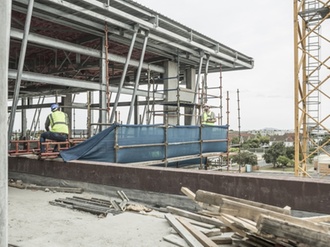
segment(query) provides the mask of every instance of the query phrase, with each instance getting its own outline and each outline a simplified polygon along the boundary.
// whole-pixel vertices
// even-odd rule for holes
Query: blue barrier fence
[[[115,124],[84,142],[67,150],[59,152],[64,161],[75,160],[87,160],[118,163],[131,163],[149,161],[156,161],[167,164],[171,158],[184,157],[188,160],[190,160],[205,153],[226,153],[228,148],[227,142],[228,126],[187,126],[143,125],[125,125]]]

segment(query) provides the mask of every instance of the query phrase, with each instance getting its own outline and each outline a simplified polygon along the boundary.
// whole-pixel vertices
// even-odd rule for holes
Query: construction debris
[[[178,246],[185,247],[190,246],[194,247],[203,246],[236,246],[277,247],[303,247],[307,246],[322,247],[329,246],[330,238],[330,225],[325,223],[330,221],[330,216],[326,215],[301,218],[292,216],[291,212],[291,208],[287,206],[283,208],[228,196],[201,190],[194,193],[187,188],[183,187],[180,189],[185,195],[198,205],[198,210],[194,212],[187,211],[183,209],[167,206],[166,211],[162,215],[173,229],[170,234],[163,237],[164,240]],[[104,218],[109,213],[114,215],[126,211],[132,211],[144,214],[153,210],[144,205],[132,202],[123,191],[117,191],[118,198],[111,198],[108,200],[97,198],[88,198],[76,196],[59,199],[48,202],[52,205],[88,212]],[[15,182],[11,181],[11,184],[18,188],[27,188],[20,180]]]
[[[330,238],[330,226],[324,223],[330,220],[330,216],[324,216],[300,218],[291,216],[291,209],[288,207],[282,208],[260,203],[205,191],[199,190],[195,194],[187,188],[183,187],[181,191],[203,208],[200,212],[194,213],[168,206],[167,208],[168,212],[165,216],[171,226],[176,230],[177,236],[169,235],[162,239],[180,246],[268,246],[285,247],[296,246],[300,247],[309,246],[322,247],[329,246]],[[183,239],[187,245],[181,243]],[[196,223],[198,220],[200,224]]]
[[[68,187],[56,186],[40,186],[33,184],[27,184],[22,182],[22,180],[16,180],[10,179],[8,183],[8,186],[17,188],[22,189],[41,190],[47,192],[51,191],[52,192],[57,192],[72,193],[76,193],[80,194],[83,193],[83,189],[81,188]]]
[[[124,199],[119,200],[111,198],[112,199],[107,200],[96,198],[86,198],[74,196],[71,198],[54,199],[56,200],[48,202],[52,205],[64,207],[72,209],[75,209],[87,212],[101,216],[105,217],[108,213],[117,214],[126,211],[149,212],[152,210],[143,205],[131,202],[123,191],[116,191],[119,196]]]

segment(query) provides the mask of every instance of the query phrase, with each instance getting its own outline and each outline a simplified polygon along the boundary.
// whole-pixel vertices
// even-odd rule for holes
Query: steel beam
[[[42,74],[30,72],[22,72],[22,80],[42,83],[56,85],[60,85],[64,86],[80,88],[95,91],[100,91],[98,90],[104,91],[106,90],[105,86],[95,82],[86,81],[68,78],[58,77]],[[8,70],[8,79],[15,79],[16,70]],[[130,95],[133,93],[133,89],[129,88],[122,88],[122,93]],[[137,95],[145,97],[148,95],[147,91],[142,90],[138,90]],[[118,92],[118,88],[110,85],[110,92]],[[155,98],[163,99],[164,95],[160,93],[155,93]]]
[[[28,36],[28,41],[34,43],[45,46],[45,50],[48,47],[69,51],[75,53],[93,57],[101,58],[101,51],[84,46],[79,45],[64,41],[32,33],[31,32]],[[119,62],[117,63],[126,64],[126,58],[115,54],[109,53],[108,56],[110,61]],[[160,66],[144,63],[143,66],[144,69],[150,69],[153,71],[160,73],[164,73],[164,68],[160,67]],[[13,28],[10,34],[12,38],[22,40],[23,38],[23,31]],[[129,65],[136,67],[140,66],[138,61],[132,59],[129,61]]]

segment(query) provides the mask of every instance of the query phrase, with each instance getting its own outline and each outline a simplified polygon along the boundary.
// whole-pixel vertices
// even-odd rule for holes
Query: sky
[[[148,0],[135,0],[139,3],[182,24],[254,59],[254,68],[250,70],[224,72],[222,76],[223,90],[229,92],[230,98],[229,108],[230,112],[229,126],[233,129],[238,129],[238,114],[237,91],[239,89],[240,125],[242,130],[258,130],[266,128],[270,128],[290,130],[294,130],[294,63],[293,56],[294,52],[293,39],[294,35],[293,22],[293,1],[280,0],[275,2],[270,0],[229,1],[219,0],[168,0],[164,1]],[[213,74],[208,76],[208,84],[215,83],[219,84],[219,74]]]

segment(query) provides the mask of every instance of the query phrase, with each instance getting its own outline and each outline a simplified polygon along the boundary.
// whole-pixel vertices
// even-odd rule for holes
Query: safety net
[[[64,161],[77,160],[83,160],[107,162],[118,163],[128,163],[159,160],[162,161],[176,157],[187,157],[198,154],[209,153],[227,152],[227,140],[228,126],[176,126],[154,125],[127,125],[115,124],[110,127],[81,143],[66,150],[61,151],[60,154]]]

